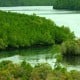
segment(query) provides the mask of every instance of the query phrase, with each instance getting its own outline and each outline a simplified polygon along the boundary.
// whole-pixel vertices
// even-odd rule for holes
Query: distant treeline
[[[62,26],[63,27],[59,27],[52,21],[43,17],[36,16],[35,14],[31,15],[20,14],[16,13],[6,12],[0,11],[0,49],[4,49],[8,47],[12,47],[16,48],[23,47],[29,47],[35,45],[48,45],[59,44],[69,39],[73,39],[74,38],[74,34],[71,32],[70,32],[69,28]]]
[[[76,10],[80,10],[80,0],[54,0],[53,7],[53,8],[58,9],[63,9]]]
[[[42,1],[38,0],[0,0],[0,6],[49,6],[53,5],[53,1],[55,0],[40,0]]]

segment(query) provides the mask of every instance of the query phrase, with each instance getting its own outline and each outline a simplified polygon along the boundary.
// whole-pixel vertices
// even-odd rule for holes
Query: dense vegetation
[[[63,9],[76,10],[80,10],[80,0],[54,0],[53,7],[53,8],[58,9]]]
[[[80,55],[80,39],[76,40],[71,40],[63,42],[62,47],[62,54],[67,55]]]
[[[62,26],[63,27],[58,27],[55,23],[50,20],[43,17],[36,16],[35,14],[31,15],[19,14],[15,13],[5,12],[0,11],[0,49],[4,49],[8,47],[12,47],[16,48],[23,47],[29,47],[33,45],[47,45],[56,44],[54,43],[58,44],[62,43],[62,42],[67,40],[69,39],[73,39],[74,37],[74,36],[73,32],[70,32],[69,28]]]
[[[38,0],[0,0],[0,6],[46,6],[44,5],[48,6],[53,5],[53,0],[40,0],[42,1]]]
[[[22,62],[21,64],[13,64],[12,62],[8,61],[4,61],[0,63],[0,80],[80,80],[80,72],[78,71],[74,71],[66,72],[68,71],[64,68],[59,67],[55,67],[54,70],[49,66],[51,65],[44,63],[46,64],[39,64],[34,67],[33,68],[30,64],[26,64],[26,62]]]

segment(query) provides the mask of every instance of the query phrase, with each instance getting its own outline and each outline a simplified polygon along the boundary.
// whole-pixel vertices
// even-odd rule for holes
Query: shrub
[[[37,64],[39,65],[35,66],[32,72],[32,79],[35,80],[46,80],[49,73],[51,73],[52,69],[48,64]]]
[[[22,63],[18,64],[14,64],[10,61],[4,61],[0,63],[0,80],[80,80],[80,71],[72,71],[68,72],[65,68],[61,68],[61,67],[57,69],[56,67],[56,69],[52,69],[50,65],[46,63],[42,64],[39,64],[34,67],[30,67],[32,66],[24,61]]]
[[[76,40],[72,40],[66,41],[62,43],[62,54],[67,55],[80,55],[80,39]]]

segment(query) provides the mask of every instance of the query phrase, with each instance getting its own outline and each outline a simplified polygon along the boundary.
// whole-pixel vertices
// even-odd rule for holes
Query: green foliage
[[[16,13],[4,12],[0,11],[0,49],[4,49],[10,47],[16,48],[23,47],[29,47],[35,45],[51,45],[55,43],[57,44],[61,44],[64,41],[68,39],[72,39],[74,38],[74,34],[71,32],[70,32],[69,28],[63,27],[65,26],[59,27],[52,21],[43,17],[41,17],[34,15],[16,14],[18,13]]]
[[[54,0],[40,0],[42,1],[36,0],[0,0],[0,6],[44,6],[44,5],[48,6],[52,5]]]
[[[70,73],[72,77],[72,80],[76,80],[75,79],[79,80],[80,78],[80,72],[78,71],[72,70]],[[75,75],[76,75],[76,76],[75,77]]]
[[[64,26],[58,27],[58,25],[55,29],[55,42],[56,44],[60,44],[64,41],[71,39],[75,39],[73,38],[75,37],[73,32],[71,33],[69,28]]]
[[[67,55],[80,55],[80,39],[76,40],[72,40],[66,41],[62,43],[62,54]]]
[[[80,80],[80,71],[73,71],[75,70],[68,72],[66,72],[68,71],[64,68],[59,67],[55,69],[52,69],[49,64],[45,63],[43,64],[39,64],[34,67],[30,67],[32,66],[24,61],[22,63],[18,64],[14,64],[10,61],[4,61],[0,63],[0,80]]]
[[[39,64],[33,68],[32,75],[32,79],[37,80],[46,80],[47,75],[52,72],[52,67],[51,69],[50,65],[45,63],[46,64]]]
[[[23,62],[19,65],[20,64],[16,65],[18,64],[13,64],[12,62],[8,61],[4,61],[0,63],[0,80],[19,80],[17,79],[22,80],[30,80],[31,73],[32,69],[31,65],[24,62]]]
[[[76,10],[80,10],[80,0],[54,0],[53,7],[53,8],[58,9],[63,9]]]

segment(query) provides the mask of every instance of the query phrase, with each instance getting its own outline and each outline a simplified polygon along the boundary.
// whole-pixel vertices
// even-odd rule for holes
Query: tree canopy
[[[4,49],[8,47],[17,47],[15,48],[23,47],[29,47],[35,45],[47,45],[56,44],[54,43],[59,44],[68,39],[73,39],[74,37],[73,31],[72,33],[69,29],[69,28],[62,26],[63,27],[59,27],[52,21],[43,17],[41,17],[34,15],[28,15],[15,13],[7,12],[0,11],[0,49]]]

